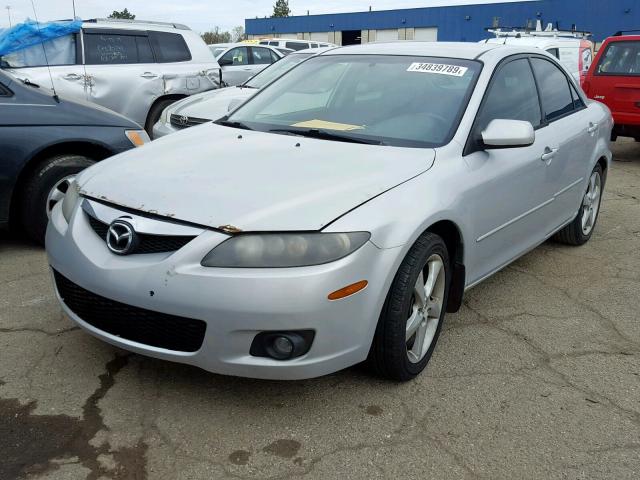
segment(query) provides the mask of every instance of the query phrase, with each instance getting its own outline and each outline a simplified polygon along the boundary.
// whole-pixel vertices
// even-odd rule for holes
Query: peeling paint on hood
[[[77,180],[83,193],[114,204],[215,228],[224,225],[247,231],[312,231],[321,229],[337,217],[380,194],[428,170],[432,166],[435,156],[434,150],[356,144],[240,130],[209,123],[188,129],[157,140],[141,148],[132,150],[103,161],[79,175]]]

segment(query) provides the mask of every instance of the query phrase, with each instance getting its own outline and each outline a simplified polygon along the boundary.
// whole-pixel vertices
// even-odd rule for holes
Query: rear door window
[[[149,42],[149,40],[145,33],[139,32],[129,32],[124,33],[106,31],[85,33],[84,38],[85,64],[90,65],[126,64],[153,63],[154,59]]]
[[[267,48],[253,47],[251,48],[252,54],[252,63],[260,65],[269,64],[273,63],[272,54],[271,50]]]
[[[550,48],[546,50],[546,51],[558,59],[560,58],[559,49],[557,48]]]
[[[538,84],[546,122],[551,122],[574,111],[574,99],[571,92],[568,79],[559,67],[550,61],[539,58],[532,58],[531,60]]]
[[[601,57],[596,71],[596,75],[640,76],[640,41],[616,41],[609,44]]]
[[[187,45],[182,35],[175,33],[150,31],[149,36],[154,53],[156,58],[159,63],[169,63],[190,61],[192,57]]]

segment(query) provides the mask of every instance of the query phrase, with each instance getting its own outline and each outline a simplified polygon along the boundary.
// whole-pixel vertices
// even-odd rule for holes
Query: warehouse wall
[[[437,27],[439,41],[475,41],[489,37],[483,28],[493,25],[494,17],[499,17],[501,26],[523,26],[527,19],[534,20],[539,17],[546,23],[559,21],[561,29],[570,29],[572,24],[576,24],[578,29],[592,31],[596,40],[601,40],[619,30],[632,29],[640,29],[640,0],[539,0],[529,2],[505,3],[395,10],[322,15],[314,15],[283,18],[249,19],[245,20],[245,27],[248,34],[256,37],[265,36],[296,36],[301,33],[327,32],[330,39],[346,30],[361,30],[365,31],[430,27]]]

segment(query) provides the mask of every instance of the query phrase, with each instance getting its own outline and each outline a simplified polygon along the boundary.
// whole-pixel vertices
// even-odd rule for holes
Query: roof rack
[[[92,19],[87,19],[82,22],[89,23],[112,23],[135,24],[142,24],[155,25],[160,26],[169,27],[182,30],[190,30],[190,27],[182,24],[177,23],[154,21],[140,20],[122,19],[100,18],[96,18]]]
[[[613,36],[621,36],[626,34],[640,32],[640,30],[623,30],[625,31],[620,31],[616,32]]]
[[[586,31],[580,31],[575,29],[567,30],[561,30],[549,23],[543,31],[541,21],[537,20],[535,29],[528,27],[489,27],[485,28],[486,31],[494,34],[498,38],[512,37],[519,38],[526,36],[542,37],[563,38],[570,38],[587,39],[591,37],[593,33]]]

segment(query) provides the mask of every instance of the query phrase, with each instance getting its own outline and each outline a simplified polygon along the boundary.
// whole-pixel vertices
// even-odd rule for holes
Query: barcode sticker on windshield
[[[461,77],[467,72],[468,68],[454,65],[441,64],[429,63],[412,63],[407,71],[411,72],[430,73]]]

